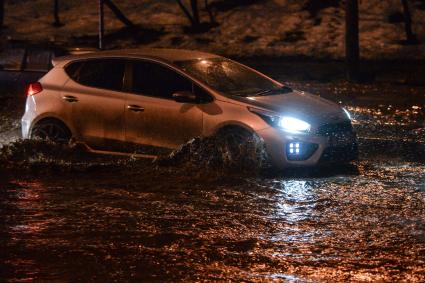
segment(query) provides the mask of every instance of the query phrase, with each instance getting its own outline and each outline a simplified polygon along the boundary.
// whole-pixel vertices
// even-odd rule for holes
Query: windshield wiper
[[[258,96],[262,96],[266,95],[270,93],[281,94],[290,93],[294,91],[290,87],[284,86],[282,87],[277,89],[270,89],[264,90],[254,94],[254,95]]]
[[[261,90],[257,92],[239,92],[231,93],[234,95],[243,97],[256,96],[264,96],[272,93],[276,94],[280,94],[289,93],[293,91],[292,89],[286,86],[281,87],[283,88],[269,89],[267,89]]]
[[[257,96],[262,96],[267,94],[268,93],[272,92],[274,90],[272,89],[265,89],[267,90],[263,90],[252,95]]]
[[[246,97],[251,96],[243,93],[229,93],[232,95],[242,97]]]
[[[287,86],[284,86],[282,87],[278,90],[282,93],[288,93],[293,92],[293,89]]]

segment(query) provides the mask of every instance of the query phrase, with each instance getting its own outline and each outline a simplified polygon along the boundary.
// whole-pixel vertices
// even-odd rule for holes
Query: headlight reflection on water
[[[288,223],[293,224],[311,217],[313,212],[316,205],[316,197],[314,193],[314,189],[311,182],[303,180],[289,180],[287,181],[280,181],[280,185],[281,187],[280,192],[277,197],[276,209],[273,218],[279,219]]]
[[[316,241],[318,236],[322,235],[325,231],[311,231],[302,227],[316,218],[316,208],[319,197],[316,193],[316,183],[308,180],[293,180],[280,180],[275,182],[275,186],[277,193],[274,198],[275,200],[275,205],[271,215],[269,216],[276,224],[279,228],[268,238],[273,242],[280,242],[285,246],[290,243],[294,244],[309,243]],[[280,257],[291,251],[280,251],[276,250],[274,256]]]

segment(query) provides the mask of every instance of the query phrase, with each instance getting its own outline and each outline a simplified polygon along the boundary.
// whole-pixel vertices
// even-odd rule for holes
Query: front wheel
[[[263,140],[256,135],[247,131],[247,130],[235,128],[229,128],[221,131],[217,134],[218,142],[218,151],[221,156],[223,164],[227,167],[239,170],[247,170],[260,169],[266,166],[268,159]]]
[[[35,139],[48,140],[56,143],[65,144],[69,143],[71,138],[71,134],[68,128],[62,123],[58,121],[52,120],[48,120],[37,123],[32,130],[30,135],[31,139]]]

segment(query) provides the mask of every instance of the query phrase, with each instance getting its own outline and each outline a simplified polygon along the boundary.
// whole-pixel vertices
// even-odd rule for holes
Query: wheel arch
[[[53,115],[45,115],[47,116],[40,117],[36,120],[34,120],[30,127],[29,132],[29,137],[31,137],[32,133],[33,130],[35,126],[41,123],[49,121],[53,121],[62,125],[68,132],[71,137],[73,136],[73,132],[71,128],[61,119],[60,118]]]
[[[216,135],[224,131],[232,129],[237,129],[248,132],[251,134],[258,135],[254,129],[248,125],[245,124],[238,121],[231,121],[233,122],[228,122],[221,124],[220,124],[213,130],[211,136]]]

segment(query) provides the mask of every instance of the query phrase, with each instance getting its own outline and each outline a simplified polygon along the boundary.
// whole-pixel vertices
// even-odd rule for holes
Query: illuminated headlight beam
[[[310,129],[311,125],[308,123],[299,119],[292,117],[281,117],[279,121],[278,126],[282,129],[286,131],[294,133],[301,132],[308,132]]]

